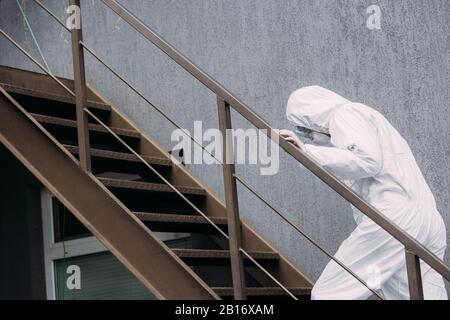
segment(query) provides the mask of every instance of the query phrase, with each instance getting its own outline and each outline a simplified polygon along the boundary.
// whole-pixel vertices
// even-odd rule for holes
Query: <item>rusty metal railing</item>
[[[390,221],[387,217],[361,198],[352,190],[323,168],[303,151],[298,149],[283,139],[279,139],[278,133],[273,130],[267,122],[210,76],[199,68],[115,0],[101,0],[105,4],[131,26],[209,89],[217,95],[219,114],[220,129],[225,138],[227,129],[231,129],[230,107],[235,110],[257,128],[262,130],[284,150],[349,202],[405,246],[405,251],[410,295],[410,299],[423,299],[423,292],[419,260],[421,259],[443,276],[446,280],[450,280],[450,268],[440,259],[420,243]],[[238,199],[236,189],[236,181],[240,182],[249,190],[316,246],[368,288],[381,299],[381,297],[347,267],[340,262],[271,205],[235,173],[234,165],[223,164],[224,170],[225,194],[230,237],[227,235],[202,212],[195,207],[196,211],[215,227],[229,240],[232,265],[232,271],[234,292],[237,299],[245,299],[245,290],[243,278],[243,270],[242,255],[248,257],[293,298],[296,298],[285,287],[253,259],[241,246],[240,240]],[[90,171],[89,138],[87,128],[87,119],[88,115],[99,121],[100,125],[107,127],[86,108],[86,89],[83,52],[85,48],[92,53],[83,42],[81,29],[70,30],[49,10],[38,0],[33,0],[63,26],[72,33],[72,48],[73,56],[75,92],[69,89],[45,69],[10,37],[0,29],[0,33],[8,39],[45,72],[72,94],[76,101],[78,128],[78,135],[80,143],[80,163],[86,170]],[[171,183],[166,181],[181,197],[185,197]],[[80,0],[70,0],[71,5],[80,6]],[[233,155],[224,143],[224,154]],[[151,170],[151,165],[142,159]],[[136,153],[132,148],[128,147],[132,153]],[[127,85],[132,86],[122,78],[121,78]],[[134,91],[144,98],[139,91]],[[140,159],[140,154],[134,154]],[[190,202],[186,197],[185,201]]]

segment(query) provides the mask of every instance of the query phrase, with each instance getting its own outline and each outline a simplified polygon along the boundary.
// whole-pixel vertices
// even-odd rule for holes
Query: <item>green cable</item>
[[[51,69],[46,60],[32,29],[24,9],[18,0],[15,1],[21,13],[24,22],[27,29],[29,30],[34,43],[43,61],[48,72],[51,73]],[[63,221],[62,232],[63,258],[63,270],[65,269],[67,262],[66,256],[67,252],[66,253],[65,239],[66,209],[64,206],[63,211]],[[60,278],[60,290],[62,285],[61,296],[61,300],[64,300],[65,294],[65,274],[63,271],[61,274],[62,282]]]
[[[60,279],[60,290],[62,285],[61,296],[61,300],[64,300],[65,294],[65,274],[64,270],[67,266],[65,239],[66,212],[66,207],[63,207],[63,219],[62,232],[63,258],[63,271],[61,274],[62,282]],[[48,72],[51,73],[51,69],[46,60],[37,40],[33,31],[30,24],[24,9],[18,0],[15,1],[20,11],[24,21],[27,29],[29,30],[34,43],[43,61]]]
[[[28,30],[29,30],[34,43],[44,63],[48,72],[51,73],[50,67],[49,66],[38,43],[38,42],[31,27],[24,9],[23,8],[19,1],[20,0],[16,0],[17,5],[21,13],[26,26]]]

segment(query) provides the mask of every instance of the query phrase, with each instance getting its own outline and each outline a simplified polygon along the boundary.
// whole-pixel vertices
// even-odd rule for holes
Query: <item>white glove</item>
[[[304,144],[293,131],[284,129],[283,129],[279,131],[279,135],[287,141],[291,143],[295,146],[301,149],[303,148]]]

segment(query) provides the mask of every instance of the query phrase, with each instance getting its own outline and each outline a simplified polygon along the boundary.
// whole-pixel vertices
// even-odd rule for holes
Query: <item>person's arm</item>
[[[310,155],[321,165],[339,178],[345,180],[354,180],[374,176],[381,170],[382,162],[381,148],[378,139],[376,128],[358,111],[349,107],[338,109],[330,122],[330,131],[332,142],[336,147],[328,147],[305,144],[302,149]]]
[[[367,177],[374,176],[379,170],[379,166],[377,160],[370,154],[360,152],[357,154],[354,152],[333,147],[315,146],[316,145],[305,144],[302,149],[310,155],[321,165],[339,178],[345,180],[355,180]]]

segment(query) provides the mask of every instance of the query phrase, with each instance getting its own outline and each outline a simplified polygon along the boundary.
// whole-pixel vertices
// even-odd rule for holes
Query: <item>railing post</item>
[[[73,13],[75,16],[76,23],[72,26],[70,26],[71,32],[74,79],[76,110],[79,155],[79,158],[81,167],[87,171],[91,172],[90,145],[89,138],[88,115],[83,111],[87,104],[87,94],[85,74],[85,68],[83,47],[80,43],[83,39],[82,34],[81,13],[80,0],[70,0],[69,3],[72,8],[76,8]]]
[[[245,276],[244,272],[243,259],[239,249],[241,246],[241,226],[240,222],[237,191],[236,180],[234,176],[235,172],[232,135],[229,129],[231,129],[231,116],[229,104],[217,96],[219,121],[219,126],[222,136],[222,153],[224,184],[227,218],[228,225],[229,243],[232,277],[234,292],[234,296],[235,300],[246,300],[245,285]]]
[[[422,281],[420,264],[420,260],[418,256],[412,251],[408,249],[405,249],[406,261],[407,272],[409,288],[410,296],[410,300],[424,300]]]

